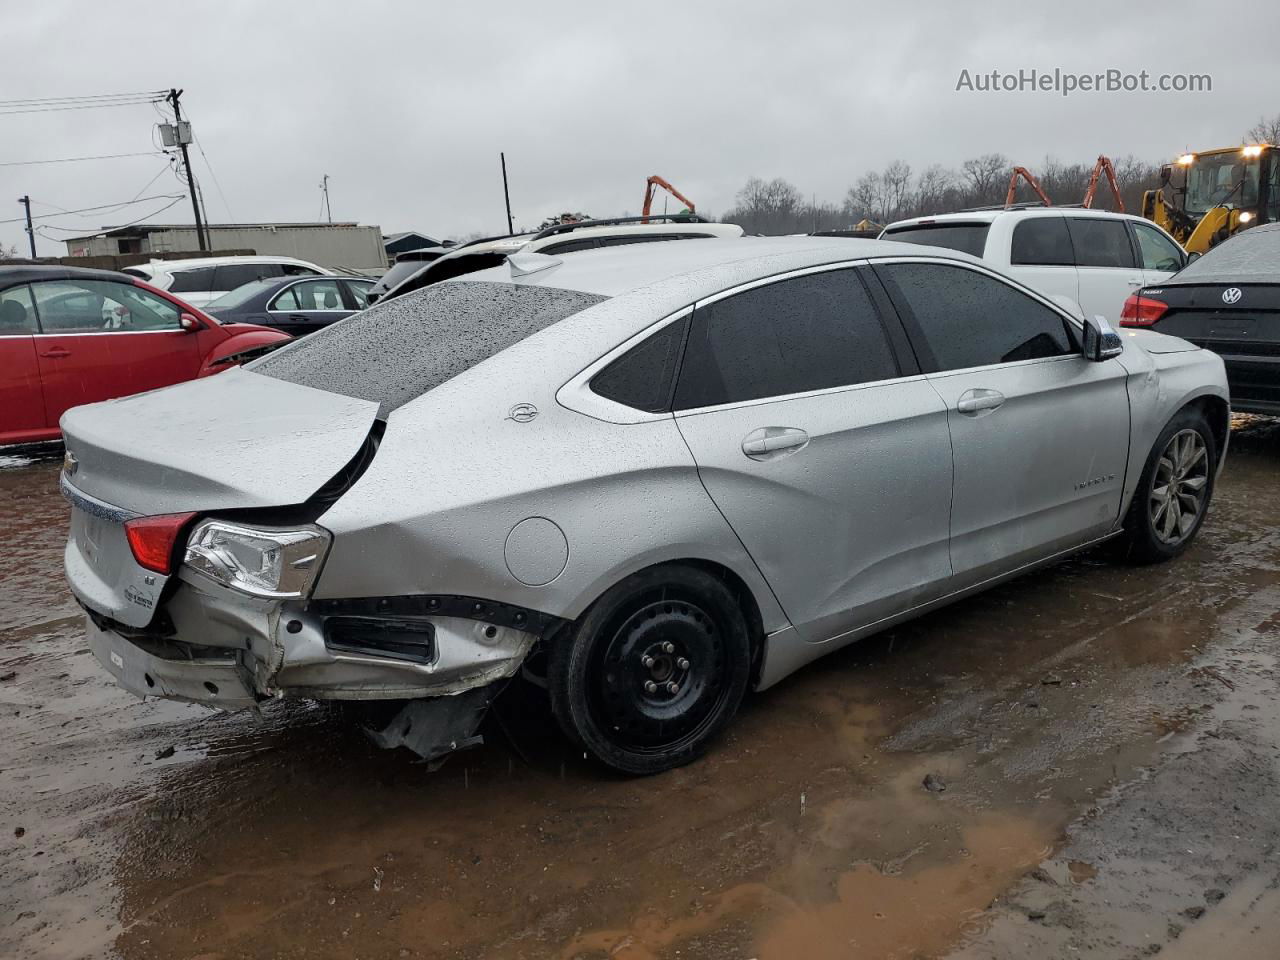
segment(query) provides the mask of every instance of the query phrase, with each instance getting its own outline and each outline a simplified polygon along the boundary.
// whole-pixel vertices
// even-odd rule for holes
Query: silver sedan
[[[1117,333],[959,253],[877,241],[803,237],[647,244],[558,258],[518,253],[501,266],[402,294],[232,372],[157,392],[75,409],[62,419],[68,454],[61,486],[74,508],[65,566],[96,656],[129,691],[237,710],[277,696],[358,701],[374,739],[431,757],[477,742],[483,713],[506,683],[533,681],[570,737],[606,764],[631,774],[658,772],[697,757],[728,724],[749,688],[761,689],[856,639],[1114,537],[1137,562],[1168,560],[1186,548],[1203,521],[1228,442],[1229,402],[1222,361],[1182,340],[1140,330]]]

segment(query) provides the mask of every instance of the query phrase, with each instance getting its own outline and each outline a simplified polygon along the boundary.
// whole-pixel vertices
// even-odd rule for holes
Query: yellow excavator
[[[1280,148],[1270,144],[1255,144],[1183,154],[1175,163],[1161,167],[1161,187],[1143,193],[1142,215],[1168,231],[1190,253],[1201,254],[1241,230],[1258,224],[1280,220]]]

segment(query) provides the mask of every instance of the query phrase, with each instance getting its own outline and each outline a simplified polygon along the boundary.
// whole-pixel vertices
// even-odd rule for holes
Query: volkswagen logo
[[[535,405],[526,402],[514,405],[510,410],[507,418],[518,423],[526,423],[531,421],[538,415],[538,411]]]
[[[1225,290],[1222,295],[1222,301],[1227,304],[1234,304],[1240,301],[1242,297],[1242,292],[1240,288],[1236,287],[1230,287]]]

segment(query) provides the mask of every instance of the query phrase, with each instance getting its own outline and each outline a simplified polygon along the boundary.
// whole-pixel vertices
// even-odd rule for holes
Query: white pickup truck
[[[1044,293],[1067,297],[1079,304],[1085,316],[1101,315],[1117,326],[1124,301],[1141,287],[1160,283],[1185,266],[1188,256],[1172,237],[1149,221],[1136,216],[1082,208],[1018,208],[982,210],[901,220],[885,227],[881,239],[950,248],[980,257],[1017,280]]]

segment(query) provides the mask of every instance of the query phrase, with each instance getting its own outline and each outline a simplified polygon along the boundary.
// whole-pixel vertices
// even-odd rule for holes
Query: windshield
[[[379,293],[386,292],[414,273],[423,268],[431,261],[417,260],[405,260],[396,262],[376,283],[372,289]]]
[[[952,249],[979,257],[983,256],[989,223],[947,223],[917,224],[886,230],[881,239]]]
[[[1224,204],[1239,208],[1253,208],[1258,204],[1259,164],[1258,158],[1246,159],[1237,150],[1229,153],[1198,157],[1187,169],[1185,210],[1189,213],[1200,215],[1217,206]]]
[[[260,280],[245,284],[212,300],[205,307],[206,311],[238,307],[262,292],[275,281],[269,280]]]
[[[381,303],[312,334],[246,366],[258,374],[347,396],[379,402],[380,417],[531,335],[608,298],[599,295],[556,288],[458,280],[429,286]]]

